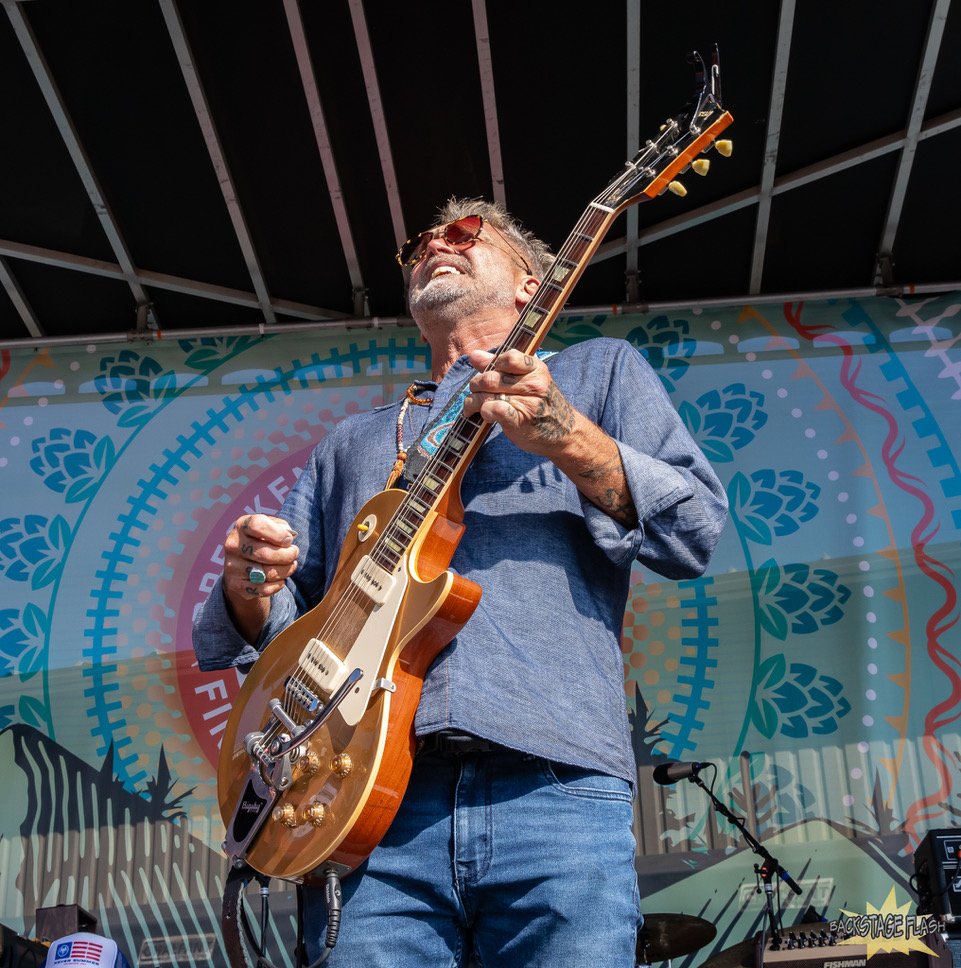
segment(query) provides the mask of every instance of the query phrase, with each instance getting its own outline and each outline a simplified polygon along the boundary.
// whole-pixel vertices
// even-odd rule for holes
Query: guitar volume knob
[[[353,764],[351,756],[346,753],[342,753],[335,756],[331,762],[331,770],[338,776],[342,778],[346,777],[351,772]]]
[[[295,809],[290,803],[276,806],[272,813],[272,819],[276,822],[292,828],[298,826],[298,821]]]
[[[304,821],[314,827],[320,827],[324,822],[326,818],[326,807],[323,803],[317,802],[313,802],[304,808]]]
[[[312,776],[318,772],[320,765],[320,759],[316,752],[311,751],[300,757],[298,761],[298,768],[303,775]]]

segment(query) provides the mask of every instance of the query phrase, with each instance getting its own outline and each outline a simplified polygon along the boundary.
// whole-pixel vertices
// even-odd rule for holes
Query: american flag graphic
[[[83,940],[76,940],[58,945],[55,954],[55,962],[67,959],[74,961],[88,961],[98,965],[104,948],[101,943]]]

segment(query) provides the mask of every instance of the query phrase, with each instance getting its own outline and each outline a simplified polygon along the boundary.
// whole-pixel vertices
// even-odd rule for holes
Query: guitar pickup
[[[382,605],[387,599],[396,581],[395,577],[373,561],[369,555],[365,555],[358,563],[351,576],[352,583],[363,592],[377,605]]]
[[[308,642],[300,658],[300,668],[306,672],[320,689],[328,695],[332,694],[347,678],[349,671],[346,665],[319,638],[312,638]],[[316,702],[316,697],[304,688],[302,696],[294,695],[295,699],[311,711],[304,703]]]

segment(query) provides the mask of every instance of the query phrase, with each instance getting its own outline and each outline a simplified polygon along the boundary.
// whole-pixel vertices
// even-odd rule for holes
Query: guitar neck
[[[587,266],[618,212],[596,200],[589,205],[556,257],[550,270],[541,281],[532,299],[525,307],[499,352],[516,349],[529,355],[537,350],[565,304],[571,291]]]

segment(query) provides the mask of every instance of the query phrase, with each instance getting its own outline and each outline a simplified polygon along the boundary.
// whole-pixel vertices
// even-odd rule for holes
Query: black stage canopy
[[[587,203],[695,89],[687,52],[720,46],[723,103],[734,116],[732,158],[713,157],[709,177],[685,176],[686,198],[667,194],[620,216],[569,303],[586,311],[863,294],[941,291],[961,287],[956,235],[961,209],[955,164],[961,153],[961,3],[944,0],[691,0],[683,5],[631,0],[567,3],[514,0],[426,0],[404,4],[382,0],[1,0],[0,71],[4,105],[0,159],[0,347],[140,336],[272,331],[286,327],[390,325],[406,315],[402,276],[392,257],[400,241],[425,227],[448,195],[496,197],[555,248],[561,244]]]

